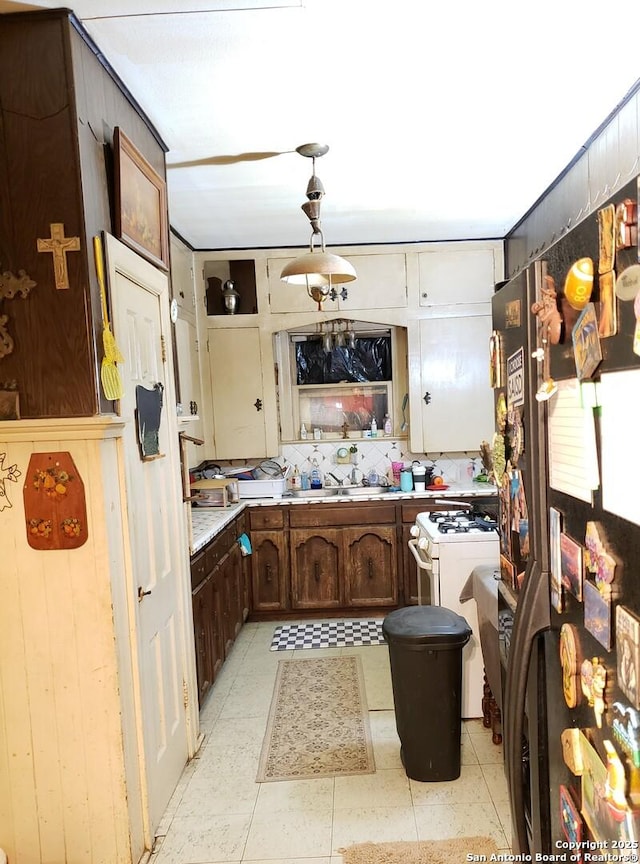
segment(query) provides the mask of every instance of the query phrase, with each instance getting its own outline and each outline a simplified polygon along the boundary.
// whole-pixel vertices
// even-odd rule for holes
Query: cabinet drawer
[[[446,506],[441,505],[437,505],[431,500],[423,500],[420,502],[401,504],[401,521],[404,523],[414,523],[416,518],[419,513],[446,509]],[[459,498],[458,500],[463,500],[465,499]]]
[[[206,569],[206,556],[205,552],[202,552],[191,559],[191,584],[193,590],[202,582],[209,571]]]
[[[337,506],[316,505],[293,507],[290,514],[290,527],[310,527],[333,526],[395,524],[395,503],[362,502],[354,504],[348,503]]]
[[[249,514],[250,526],[252,530],[284,528],[285,520],[286,511],[285,507],[278,507],[270,509],[262,507],[258,507],[250,510]]]

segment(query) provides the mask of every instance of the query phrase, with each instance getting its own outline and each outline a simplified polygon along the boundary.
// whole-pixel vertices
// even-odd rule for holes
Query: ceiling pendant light
[[[329,149],[327,145],[314,143],[299,146],[296,150],[300,154],[313,160],[312,176],[309,181],[306,194],[308,199],[301,208],[310,220],[312,229],[309,252],[288,263],[281,272],[281,280],[294,285],[302,285],[306,287],[307,293],[318,305],[318,311],[322,310],[322,303],[329,297],[335,300],[338,295],[335,286],[352,281],[357,278],[355,268],[345,259],[340,256],[326,252],[320,220],[320,204],[325,191],[322,183],[315,173],[315,159],[324,155]],[[318,236],[320,240],[320,250],[314,248],[314,241]],[[347,295],[344,287],[339,295],[345,300]]]

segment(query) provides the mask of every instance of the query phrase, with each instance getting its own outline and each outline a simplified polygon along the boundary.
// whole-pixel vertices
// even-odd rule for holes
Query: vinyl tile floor
[[[461,776],[454,781],[429,783],[408,779],[400,761],[400,746],[396,730],[387,646],[283,651],[269,651],[277,622],[245,624],[200,711],[202,743],[197,756],[187,765],[160,824],[150,864],[229,864],[241,861],[256,864],[343,864],[339,849],[356,843],[438,839],[489,834],[502,852],[508,852],[510,835],[508,795],[504,774],[502,746],[495,746],[480,719],[462,722]],[[363,668],[376,766],[375,774],[278,782],[257,783],[255,779],[273,691],[277,664],[280,659],[355,654],[360,656]]]

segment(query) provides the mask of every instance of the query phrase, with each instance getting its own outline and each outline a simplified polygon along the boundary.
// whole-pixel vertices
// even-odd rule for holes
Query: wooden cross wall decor
[[[39,252],[50,252],[53,256],[55,284],[58,290],[70,288],[66,257],[67,252],[80,251],[80,237],[64,237],[64,223],[50,223],[51,238],[37,238],[37,248]]]

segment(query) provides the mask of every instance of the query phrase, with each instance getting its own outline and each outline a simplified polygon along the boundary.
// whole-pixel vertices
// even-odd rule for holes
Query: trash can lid
[[[431,648],[451,649],[465,645],[473,633],[466,619],[446,607],[429,605],[403,607],[393,611],[383,619],[382,632],[385,639],[389,644],[427,645]]]

